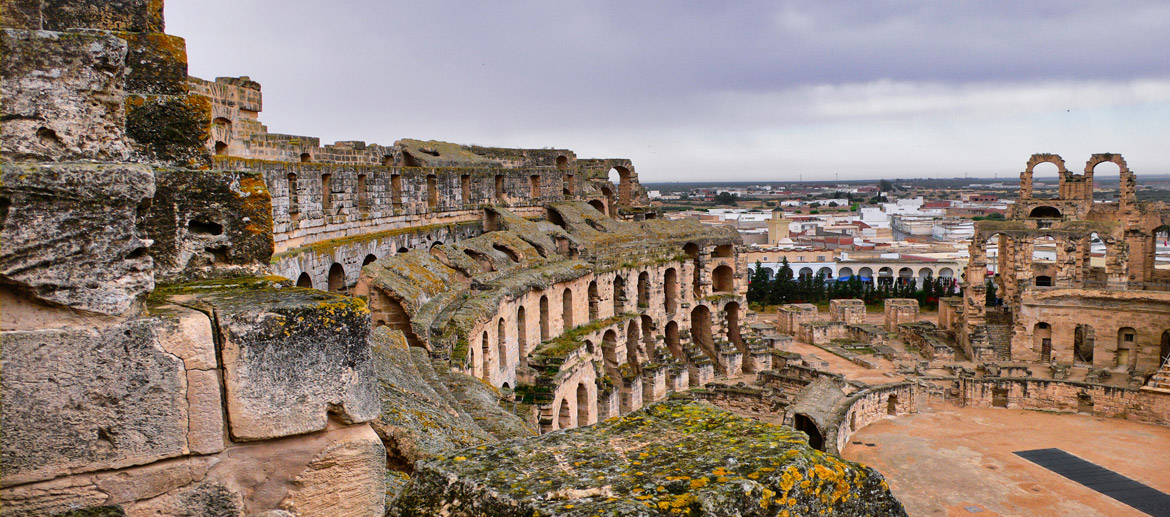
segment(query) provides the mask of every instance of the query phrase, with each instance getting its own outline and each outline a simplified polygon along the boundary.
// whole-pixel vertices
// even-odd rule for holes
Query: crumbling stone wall
[[[383,512],[386,454],[368,422],[378,414],[368,338],[369,314],[363,301],[290,286],[279,279],[263,277],[273,250],[272,198],[261,176],[247,171],[205,170],[212,163],[203,145],[210,120],[207,103],[187,92],[183,40],[162,34],[162,3],[156,0],[76,1],[65,2],[5,2],[0,39],[4,54],[0,101],[4,113],[0,225],[0,328],[4,433],[0,450],[0,501],[5,515],[50,515],[87,506],[118,507],[129,515],[242,515],[281,509],[301,515],[369,515]]]
[[[1145,389],[1114,387],[1097,384],[1034,378],[998,378],[994,379],[960,378],[961,405],[976,407],[1000,407],[1083,413],[1099,416],[1128,419],[1141,422],[1162,425],[1170,425],[1170,398],[1161,392]]]

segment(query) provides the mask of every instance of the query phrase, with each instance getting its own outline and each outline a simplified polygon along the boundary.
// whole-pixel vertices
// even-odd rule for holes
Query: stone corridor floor
[[[919,414],[880,421],[856,432],[843,452],[845,458],[870,465],[885,476],[894,493],[912,516],[1139,516],[1146,514],[1015,455],[1015,451],[1054,447],[1170,494],[1170,428],[1091,416],[990,408],[959,408],[943,404],[923,407]]]

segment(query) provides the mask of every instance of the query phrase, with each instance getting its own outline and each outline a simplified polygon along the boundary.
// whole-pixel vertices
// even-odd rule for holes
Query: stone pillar
[[[837,299],[830,301],[830,321],[842,321],[847,324],[865,324],[866,308],[864,302],[859,299]]]

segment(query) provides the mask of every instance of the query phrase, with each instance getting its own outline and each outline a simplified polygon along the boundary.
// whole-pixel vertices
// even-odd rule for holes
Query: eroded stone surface
[[[103,330],[52,330],[5,332],[3,336],[2,363],[3,415],[4,429],[0,457],[4,486],[44,479],[71,472],[90,471],[141,464],[185,453],[188,422],[185,374],[182,361],[161,348],[158,320],[132,320]]]
[[[4,164],[0,197],[7,209],[0,216],[0,239],[5,243],[0,256],[0,280],[42,302],[100,314],[115,315],[126,313],[154,287],[151,258],[146,251],[149,244],[138,227],[140,208],[154,195],[154,177],[148,167],[136,165],[70,164],[66,165],[28,165]]]
[[[357,517],[383,514],[384,509],[386,457],[381,441],[376,433],[368,427],[363,427],[348,440],[334,443],[318,454],[292,482],[292,487],[280,507],[296,515],[303,517],[318,516],[340,517],[349,516]]]
[[[831,512],[835,515],[906,515],[900,503],[894,499],[880,474],[869,468],[809,449],[803,433],[746,419],[707,405],[674,401],[657,404],[624,417],[589,427],[552,433],[530,440],[505,442],[457,451],[441,458],[420,462],[413,478],[388,515],[592,515],[598,514],[655,515],[670,512],[709,515],[813,515]]]
[[[361,300],[315,290],[285,287],[264,279],[251,278],[196,283],[168,287],[156,293],[156,297],[214,313],[220,339],[227,412],[232,438],[243,441],[276,438],[325,429],[329,413],[346,423],[366,422],[378,416],[378,406],[369,339],[369,312]]]
[[[0,111],[4,118],[0,150],[6,158],[60,161],[75,159],[121,160],[129,156],[129,146],[124,137],[125,113],[123,103],[124,64],[127,51],[126,42],[110,34],[4,30],[0,34],[0,51],[4,55],[0,85]]]

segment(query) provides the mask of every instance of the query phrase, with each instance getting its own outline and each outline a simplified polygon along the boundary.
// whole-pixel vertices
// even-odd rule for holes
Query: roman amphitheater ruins
[[[1119,154],[1092,155],[1081,174],[1070,173],[1058,155],[1034,155],[1021,175],[1021,196],[1006,221],[979,221],[960,297],[945,299],[929,318],[913,300],[887,299],[882,313],[870,313],[860,300],[832,300],[827,312],[797,303],[767,314],[747,310],[748,269],[736,231],[659,217],[629,160],[580,158],[568,149],[509,149],[405,139],[386,145],[271,133],[261,122],[261,84],[246,77],[205,80],[187,76],[185,42],[164,32],[161,0],[3,1],[3,5],[3,183],[0,187],[0,322],[3,350],[2,515],[414,515],[672,513],[749,506],[762,515],[817,513],[903,515],[904,510],[876,470],[839,459],[855,435],[876,422],[912,418],[930,407],[1039,409],[1170,426],[1170,272],[1153,267],[1154,235],[1170,224],[1170,208],[1136,201],[1133,174]],[[1117,202],[1093,202],[1093,170],[1104,161],[1120,166],[1122,191]],[[1032,197],[1031,169],[1043,161],[1061,168],[1058,199]],[[1003,305],[985,307],[990,247],[997,251],[993,281]],[[1057,241],[1056,261],[1033,261],[1033,245],[1038,239]],[[1108,247],[1104,267],[1094,267],[1089,246],[1095,238]],[[643,436],[695,447],[692,454],[673,453]]]

